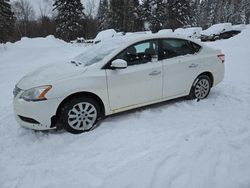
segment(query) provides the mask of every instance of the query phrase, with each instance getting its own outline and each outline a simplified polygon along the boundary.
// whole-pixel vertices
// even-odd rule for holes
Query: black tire
[[[200,75],[200,76],[196,78],[194,82],[190,91],[190,94],[188,95],[188,99],[197,99],[201,100],[207,98],[208,94],[209,95],[212,85],[212,83],[209,77],[205,75]],[[207,87],[203,87],[205,86],[207,85]],[[200,94],[202,95],[199,95]]]
[[[64,105],[63,105],[60,111],[59,118],[62,125],[65,130],[73,134],[79,134],[92,130],[95,126],[95,125],[101,116],[101,109],[98,103],[93,99],[89,97],[79,97],[68,100]],[[89,107],[92,110],[94,110],[92,115],[89,110],[89,114],[88,112]],[[92,121],[88,124],[86,124],[90,121]],[[94,116],[95,117],[90,117],[90,116]],[[73,123],[76,122],[77,124]],[[96,113],[96,118],[95,116]]]

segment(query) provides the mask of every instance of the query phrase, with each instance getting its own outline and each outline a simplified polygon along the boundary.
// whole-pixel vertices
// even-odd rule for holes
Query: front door
[[[135,44],[129,47],[116,56],[114,59],[122,59],[128,62],[128,67],[125,69],[118,69],[114,70],[110,69],[106,69],[107,82],[108,86],[108,90],[110,105],[111,110],[119,110],[119,109],[147,103],[158,100],[162,98],[162,81],[163,77],[162,72],[162,64],[158,60],[158,40],[152,40]]]

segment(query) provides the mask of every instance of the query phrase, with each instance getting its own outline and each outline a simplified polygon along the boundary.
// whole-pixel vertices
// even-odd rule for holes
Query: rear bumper
[[[52,99],[44,101],[36,102],[28,102],[22,99],[18,99],[18,95],[13,101],[14,110],[16,119],[19,124],[24,127],[36,130],[47,130],[54,129],[55,127],[52,123],[52,117],[56,115],[57,108],[60,104],[60,100],[56,99]]]
[[[214,76],[214,82],[213,86],[215,86],[219,84],[219,83],[223,81],[225,73],[225,68],[223,63],[222,67],[213,74]]]

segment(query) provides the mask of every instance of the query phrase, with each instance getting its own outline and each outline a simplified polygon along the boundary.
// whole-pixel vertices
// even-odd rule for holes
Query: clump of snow
[[[99,32],[94,40],[94,43],[97,43],[103,40],[109,39],[113,37],[117,34],[115,30],[113,29],[110,29],[106,30]]]
[[[36,188],[55,187],[66,188],[70,187],[109,188],[117,187],[121,188],[130,187],[137,188],[146,187],[191,188],[195,187],[210,188],[248,188],[250,184],[250,86],[250,52],[250,26],[236,37],[207,44],[214,48],[220,48],[226,55],[226,71],[225,80],[219,85],[212,89],[210,96],[205,100],[199,102],[180,99],[167,102],[163,104],[132,111],[106,118],[96,130],[82,135],[73,135],[63,132],[35,132],[21,127],[15,122],[12,106],[12,90],[15,84],[23,75],[40,66],[58,61],[64,62],[84,50],[82,47],[77,47],[66,44],[61,46],[35,48],[37,41],[29,42],[29,48],[23,48],[21,44],[11,48],[7,45],[6,50],[0,52],[0,106],[0,188],[26,188],[32,186]]]
[[[163,30],[159,30],[158,33],[161,34],[168,34],[173,33],[173,30],[171,29],[161,29]]]

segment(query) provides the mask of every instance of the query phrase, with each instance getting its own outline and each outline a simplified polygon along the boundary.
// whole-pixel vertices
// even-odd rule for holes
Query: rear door
[[[199,59],[197,53],[201,47],[198,45],[190,41],[181,39],[162,39],[160,42],[161,51],[160,52],[160,60],[163,65],[163,98],[169,98],[183,95],[188,94],[190,90],[190,86],[191,86],[199,71]]]

